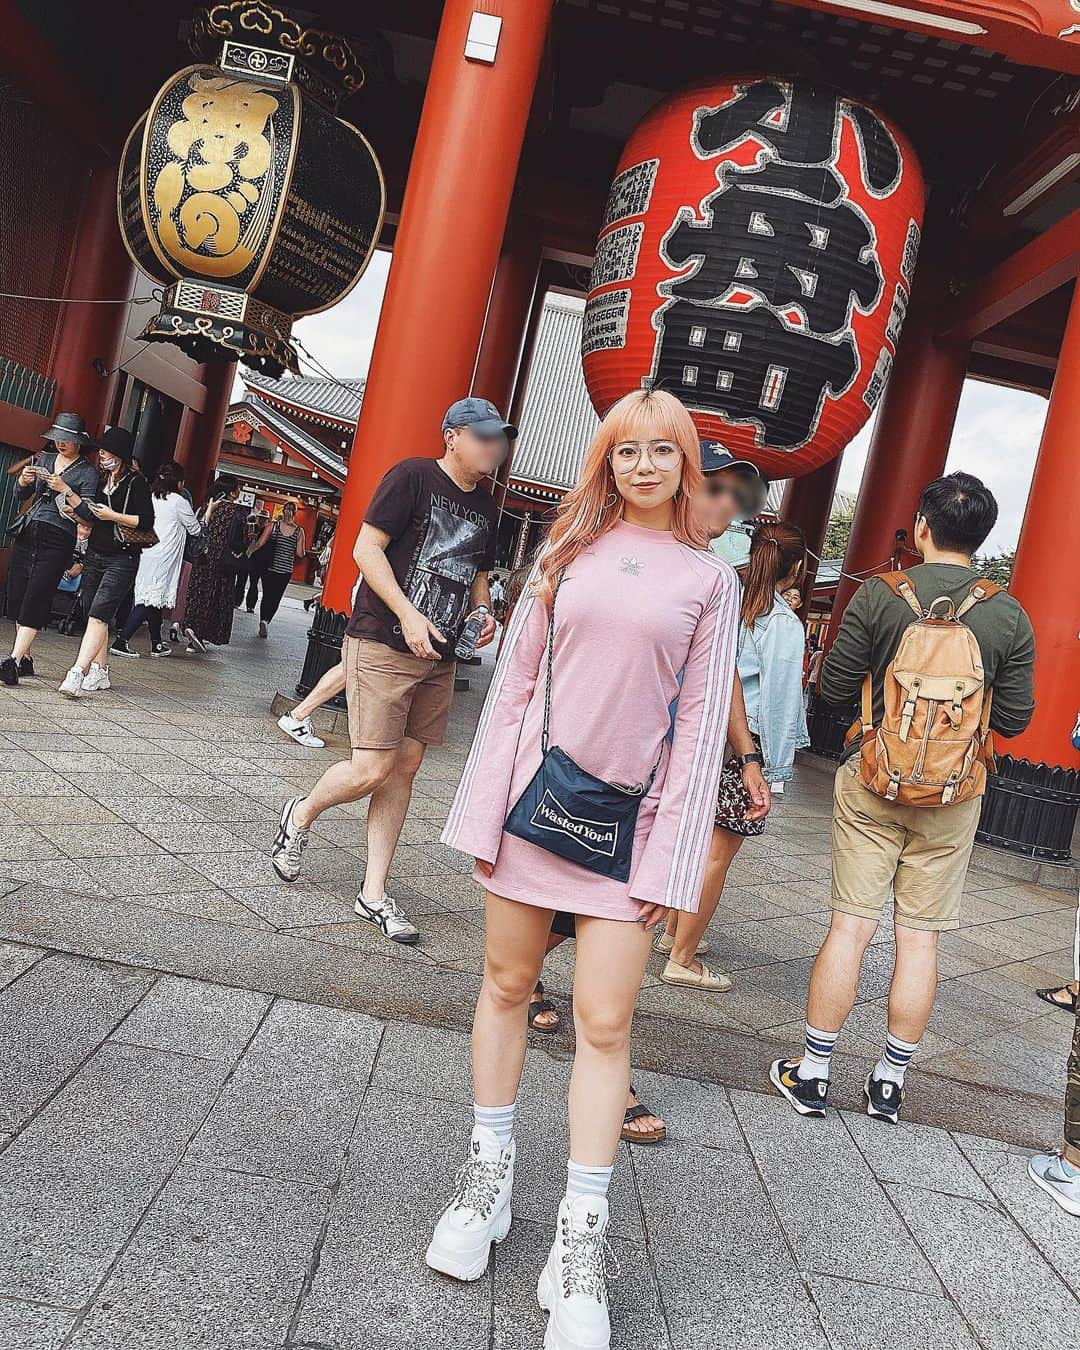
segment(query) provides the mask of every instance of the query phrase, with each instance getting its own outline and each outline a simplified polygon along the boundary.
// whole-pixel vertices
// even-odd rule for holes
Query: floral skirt
[[[734,834],[746,837],[755,837],[764,833],[766,825],[765,819],[749,821],[745,815],[752,805],[750,797],[742,783],[741,770],[737,757],[732,756],[725,764],[721,773],[715,819],[716,825]],[[754,740],[755,747],[760,751],[760,741],[755,735]]]

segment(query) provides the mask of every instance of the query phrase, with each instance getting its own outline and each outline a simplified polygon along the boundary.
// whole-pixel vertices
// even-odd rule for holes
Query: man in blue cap
[[[451,405],[442,421],[443,455],[438,459],[418,457],[397,464],[386,473],[367,511],[353,553],[362,577],[343,645],[352,757],[331,767],[307,796],[286,802],[272,849],[273,867],[284,881],[296,880],[311,824],[329,807],[369,796],[366,873],[354,910],[394,942],[414,944],[420,935],[384,887],[408,808],[414,779],[428,745],[443,744],[454,685],[454,645],[468,616],[483,607],[488,612],[477,646],[487,645],[496,634],[487,577],[495,562],[498,511],[482,480],[493,477],[518,432],[487,399],[464,398]]]
[[[748,560],[751,532],[739,528],[738,522],[744,519],[751,522],[764,505],[768,489],[768,483],[753,462],[730,455],[719,441],[701,441],[702,469],[705,478],[697,513],[710,531],[710,549],[737,568],[743,567]]]

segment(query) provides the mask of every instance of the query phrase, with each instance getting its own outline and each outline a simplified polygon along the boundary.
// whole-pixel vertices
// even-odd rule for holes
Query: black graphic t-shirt
[[[412,458],[395,465],[381,481],[364,519],[391,537],[385,553],[400,587],[412,603],[449,640],[443,659],[451,657],[454,642],[469,611],[469,597],[476,574],[494,568],[497,537],[497,509],[491,495],[479,485],[469,493],[461,489],[433,458]],[[360,586],[346,631],[350,636],[377,641],[403,652],[409,651],[396,617],[365,581]]]

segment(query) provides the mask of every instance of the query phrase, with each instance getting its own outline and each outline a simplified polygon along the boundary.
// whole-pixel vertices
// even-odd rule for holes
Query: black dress
[[[184,623],[203,641],[216,645],[226,645],[230,643],[234,605],[234,573],[229,549],[230,531],[236,511],[245,509],[229,502],[213,507],[208,525],[204,523],[206,546],[204,553],[193,565],[189,583]]]

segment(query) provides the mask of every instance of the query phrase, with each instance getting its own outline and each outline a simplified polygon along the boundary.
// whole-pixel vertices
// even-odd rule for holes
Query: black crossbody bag
[[[635,829],[640,804],[653,785],[663,754],[663,745],[646,783],[619,785],[602,780],[584,770],[562,748],[549,746],[555,606],[561,576],[553,597],[547,632],[547,660],[541,765],[507,817],[503,828],[509,833],[584,868],[617,881],[629,880]]]

